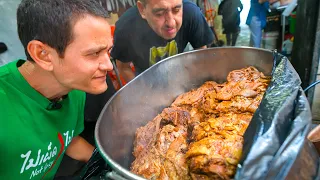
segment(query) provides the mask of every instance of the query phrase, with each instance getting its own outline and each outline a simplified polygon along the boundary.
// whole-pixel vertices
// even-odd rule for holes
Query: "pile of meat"
[[[133,154],[136,158],[131,166],[131,171],[136,174],[146,178],[154,180],[158,179],[165,180],[171,179],[178,180],[199,179],[203,180],[210,179],[229,179],[233,177],[235,173],[237,165],[241,157],[243,142],[243,135],[247,128],[254,113],[258,107],[269,83],[270,79],[253,67],[231,71],[227,77],[227,82],[221,84],[211,81],[206,82],[199,88],[178,96],[171,106],[165,109],[151,121],[146,125],[137,129],[135,138]]]

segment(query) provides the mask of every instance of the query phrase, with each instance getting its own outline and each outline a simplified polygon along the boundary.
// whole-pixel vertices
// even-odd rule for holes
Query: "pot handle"
[[[106,178],[114,180],[128,180],[124,178],[118,174],[114,171],[109,171],[111,172],[107,172],[105,175]]]

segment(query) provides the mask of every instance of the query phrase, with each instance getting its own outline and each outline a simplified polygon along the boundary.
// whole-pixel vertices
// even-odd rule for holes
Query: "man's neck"
[[[32,87],[41,94],[45,97],[50,100],[58,99],[67,94],[67,93],[71,90],[61,85],[50,72],[46,71],[40,67],[35,63],[29,62],[31,61],[26,61],[25,63],[21,65],[18,69],[22,75],[30,85]]]

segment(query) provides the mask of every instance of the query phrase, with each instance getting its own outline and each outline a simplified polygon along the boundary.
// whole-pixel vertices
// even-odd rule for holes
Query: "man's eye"
[[[95,52],[95,53],[90,54],[93,56],[99,56],[99,52]]]
[[[165,13],[156,13],[155,15],[158,17],[160,17]]]
[[[181,8],[174,8],[173,11],[174,13],[178,13],[179,12]]]

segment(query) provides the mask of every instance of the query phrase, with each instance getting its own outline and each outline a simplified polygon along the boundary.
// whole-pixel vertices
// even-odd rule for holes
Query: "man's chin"
[[[169,40],[174,39],[176,36],[176,34],[172,35],[169,35],[163,36],[164,39]]]
[[[91,88],[84,91],[87,93],[96,95],[101,94],[105,92],[107,90],[108,86],[106,85],[105,87],[95,88]]]
[[[162,36],[160,36],[166,40],[170,40],[175,38],[177,34],[178,33],[169,34],[171,33],[162,33]]]

